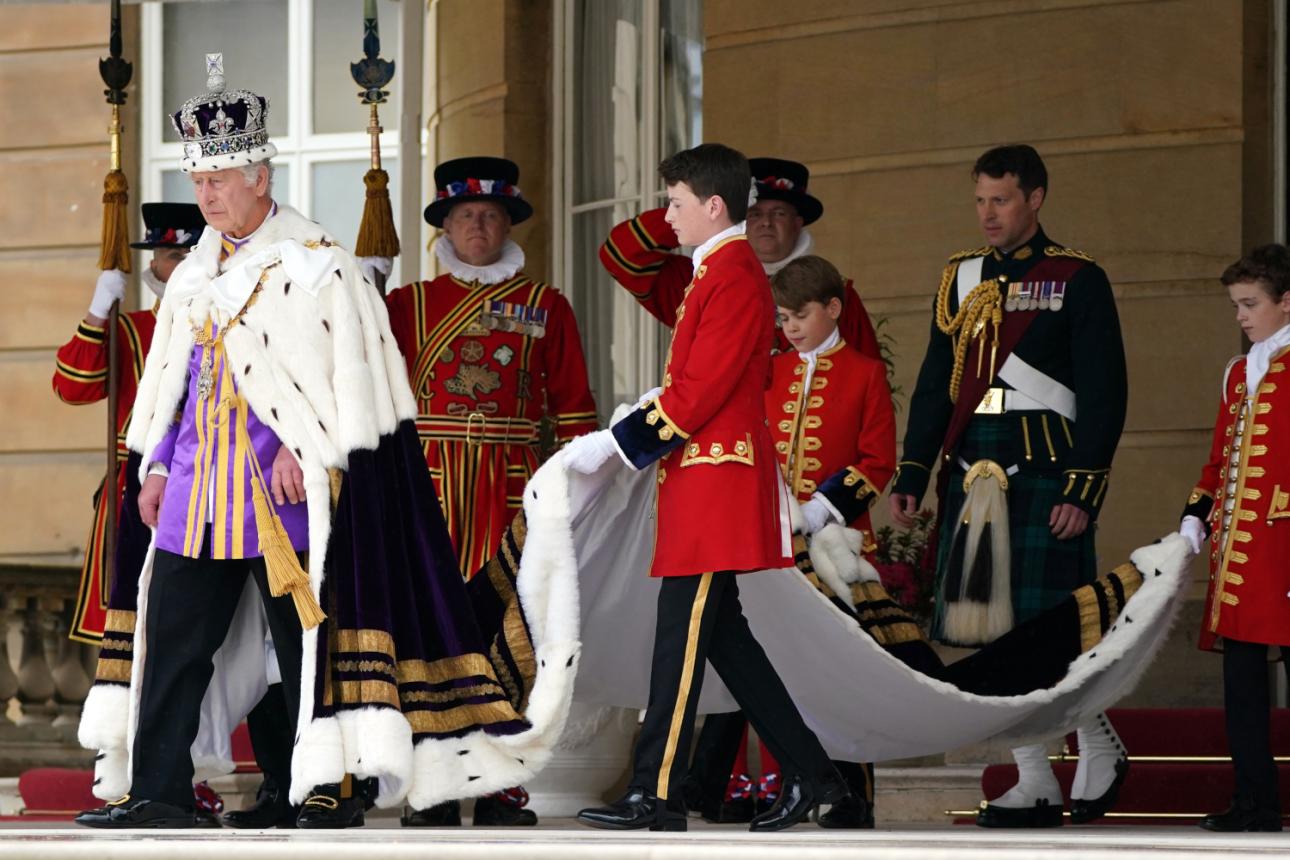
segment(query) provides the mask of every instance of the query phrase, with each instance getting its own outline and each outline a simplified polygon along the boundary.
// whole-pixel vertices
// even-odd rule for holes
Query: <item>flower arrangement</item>
[[[887,591],[896,602],[925,624],[932,618],[936,564],[936,544],[934,538],[936,523],[935,513],[930,509],[923,509],[914,515],[914,524],[908,528],[897,530],[890,526],[884,526],[876,530],[875,566]]]

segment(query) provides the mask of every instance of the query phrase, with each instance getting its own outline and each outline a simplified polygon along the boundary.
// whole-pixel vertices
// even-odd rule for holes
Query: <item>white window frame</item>
[[[636,193],[621,197],[574,204],[575,153],[572,103],[575,99],[574,60],[573,52],[576,0],[555,0],[553,7],[552,142],[552,212],[551,260],[555,285],[570,285],[574,276],[573,215],[629,203],[639,212],[658,206],[663,194],[657,175],[662,119],[659,107],[662,84],[660,62],[660,10],[657,0],[646,0],[642,3],[640,71],[641,83],[640,122],[638,128],[639,173]],[[628,366],[616,369],[641,393],[658,384],[662,364],[658,323],[641,309],[626,360]],[[596,331],[582,332],[589,344],[602,335]],[[599,403],[602,412],[613,409],[614,404]],[[599,399],[608,394],[597,392]],[[575,304],[575,313],[583,310]]]
[[[399,129],[385,131],[379,136],[383,160],[397,159],[399,170],[395,219],[403,250],[396,262],[390,285],[418,279],[425,263],[423,222],[420,216],[422,193],[422,161],[427,140],[422,125],[422,82],[425,46],[425,7],[422,0],[400,0],[399,40],[390,39],[383,46],[383,56],[396,60],[399,88],[397,101],[381,106],[383,126],[393,115],[399,118]],[[288,78],[287,133],[271,138],[279,151],[273,162],[290,169],[290,191],[286,196],[275,190],[275,198],[305,213],[312,212],[312,167],[319,162],[367,160],[370,154],[370,137],[362,127],[346,133],[313,133],[312,54],[313,0],[288,0]],[[163,0],[148,0],[141,4],[141,92],[140,191],[142,201],[161,199],[163,173],[179,169],[183,144],[164,140],[164,124],[177,106],[163,104]],[[359,15],[356,1],[352,60],[361,58]],[[339,243],[351,249],[356,236],[337,236]],[[230,37],[235,36],[236,28],[230,25]]]

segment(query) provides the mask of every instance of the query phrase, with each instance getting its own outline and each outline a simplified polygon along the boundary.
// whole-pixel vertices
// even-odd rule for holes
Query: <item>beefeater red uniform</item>
[[[1199,645],[1206,650],[1218,650],[1220,638],[1273,645],[1290,645],[1290,568],[1285,563],[1290,554],[1290,410],[1290,347],[1275,354],[1255,392],[1246,390],[1246,357],[1242,356],[1229,365],[1213,433],[1210,455],[1183,514],[1198,516],[1212,528],[1209,545],[1210,576]]]
[[[539,427],[544,418],[552,421],[557,445],[596,429],[597,419],[576,323],[569,303],[555,288],[520,273],[492,286],[469,282],[448,274],[392,291],[386,298],[392,330],[406,362],[419,409],[417,427],[435,488],[464,574],[470,578],[497,550],[505,531],[520,510],[524,486],[539,464]]]
[[[629,292],[643,308],[670,329],[676,325],[677,310],[692,279],[693,267],[690,257],[672,253],[680,244],[675,233],[665,219],[666,208],[657,208],[615,226],[598,253],[602,264],[615,280]],[[873,325],[852,280],[846,279],[842,314],[838,322],[842,337],[864,354],[875,359],[881,359],[880,348]],[[780,330],[774,329],[774,346],[779,352],[793,351],[792,346]]]
[[[776,471],[776,457],[766,420],[764,394],[770,373],[774,309],[766,275],[743,234],[721,240],[703,258],[675,311],[675,322],[660,394],[612,428],[621,451],[638,469],[654,461],[661,449],[669,449],[658,463],[657,528],[651,577],[691,576],[717,571],[754,571],[792,566],[785,493]]]
[[[102,640],[109,596],[103,568],[107,542],[108,504],[117,504],[120,523],[120,506],[127,478],[124,466],[129,452],[125,445],[125,437],[145,359],[151,343],[156,321],[155,309],[119,314],[116,341],[121,372],[116,420],[118,469],[114,487],[101,486],[96,501],[93,521],[86,548],[69,638],[94,645]],[[82,320],[74,336],[57,351],[52,387],[60,400],[73,405],[87,405],[106,399],[108,395],[108,353],[105,328],[93,326]]]

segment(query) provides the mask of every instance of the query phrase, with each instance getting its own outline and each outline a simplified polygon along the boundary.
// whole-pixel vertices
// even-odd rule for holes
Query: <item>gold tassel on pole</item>
[[[363,59],[350,64],[352,77],[360,89],[359,99],[371,108],[367,128],[371,143],[371,165],[364,177],[366,192],[364,208],[354,251],[356,256],[393,258],[399,254],[400,246],[395,226],[388,188],[389,174],[382,168],[379,137],[382,131],[378,113],[379,104],[386,102],[387,93],[384,89],[394,77],[395,63],[379,58],[380,48],[376,0],[364,0]],[[383,277],[377,288],[384,293]]]

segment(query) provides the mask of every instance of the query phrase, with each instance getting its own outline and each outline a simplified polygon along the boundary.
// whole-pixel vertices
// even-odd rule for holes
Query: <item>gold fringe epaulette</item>
[[[1096,263],[1095,259],[1090,255],[1082,251],[1053,245],[1045,247],[1045,255],[1051,257],[1068,257],[1081,260],[1090,263]]]
[[[952,264],[970,258],[983,256],[992,250],[991,246],[987,245],[982,247],[958,252],[950,256],[948,262]]]

